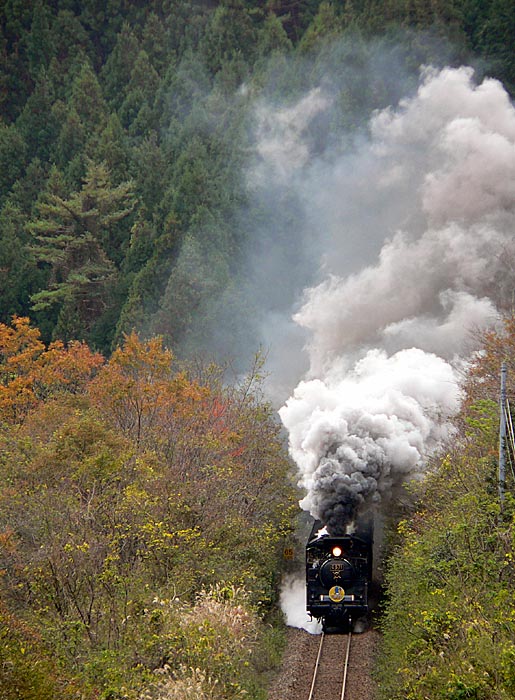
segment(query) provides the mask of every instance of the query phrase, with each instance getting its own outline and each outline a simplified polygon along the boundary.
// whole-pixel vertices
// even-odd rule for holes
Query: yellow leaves
[[[138,379],[140,374],[144,374],[148,379],[169,378],[174,355],[170,350],[163,348],[161,337],[154,337],[149,340],[142,342],[135,330],[131,334],[125,336],[123,346],[116,349],[112,355],[110,364],[119,368],[125,376],[135,375]]]
[[[35,328],[31,328],[29,318],[14,316],[11,327],[4,324],[0,324],[0,356],[2,360],[2,364],[12,367],[25,367],[33,361],[44,349],[44,345],[40,338],[40,331]]]
[[[90,544],[87,542],[79,543],[81,544],[68,542],[63,545],[63,551],[68,553],[75,552],[80,552],[85,553],[89,552],[90,548]]]
[[[124,491],[125,500],[126,504],[135,506],[142,505],[149,502],[150,498],[149,493],[144,489],[134,483],[130,483],[132,484],[127,485]]]

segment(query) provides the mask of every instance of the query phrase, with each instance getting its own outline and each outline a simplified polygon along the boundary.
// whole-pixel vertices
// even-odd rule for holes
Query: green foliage
[[[509,492],[501,511],[496,484],[498,423],[496,403],[483,400],[466,408],[460,444],[445,457],[425,482],[417,510],[410,520],[401,521],[398,529],[399,543],[391,555],[386,580],[387,598],[383,623],[384,639],[381,663],[381,692],[384,699],[432,697],[444,699],[473,698],[487,700],[512,697],[515,668],[513,661],[513,636],[515,632],[515,581],[512,564],[515,527],[515,501]]]
[[[70,281],[69,289],[48,289],[48,269],[40,262],[41,273],[31,277],[30,291],[38,301],[38,322],[48,338],[87,332],[89,340],[106,349],[134,324],[162,330],[183,354],[198,349],[202,335],[219,326],[226,306],[231,305],[242,329],[251,314],[252,300],[234,297],[235,273],[248,278],[241,253],[251,231],[264,232],[259,212],[249,213],[244,223],[236,221],[249,191],[244,170],[250,151],[249,105],[262,95],[289,99],[322,83],[331,85],[335,100],[326,124],[317,123],[314,148],[332,148],[325,142],[344,129],[350,142],[370,112],[399,98],[391,79],[404,64],[414,75],[421,63],[463,60],[471,50],[487,60],[489,71],[513,86],[514,59],[511,44],[514,5],[508,0],[410,0],[327,2],[304,0],[251,3],[241,0],[217,3],[161,0],[145,5],[109,0],[102,9],[94,0],[23,3],[11,0],[0,4],[0,77],[0,205],[9,197],[13,206],[36,221],[50,171],[55,164],[62,174],[67,196],[80,190],[90,161],[107,164],[115,187],[132,178],[144,209],[139,215],[154,232],[142,263],[135,271],[128,245],[132,223],[117,228],[120,236],[102,248],[117,270],[116,279],[98,294],[98,285],[83,284],[98,272],[99,252],[93,254],[92,269]],[[209,265],[202,264],[203,280],[200,295],[194,289],[185,260],[216,258],[211,278]],[[204,241],[206,231],[219,229],[228,243],[214,253]],[[271,222],[269,229],[273,240],[289,229],[286,222]],[[88,313],[71,301],[80,286]],[[241,345],[257,345],[249,327],[242,334]],[[27,307],[25,291],[17,305]],[[448,37],[456,49],[444,48]],[[163,319],[171,308],[173,313],[168,323]],[[107,280],[105,268],[98,277]]]
[[[78,687],[71,677],[66,678],[59,670],[49,649],[34,629],[11,614],[0,603],[0,689],[3,700],[70,700],[76,696]],[[88,694],[82,697],[93,697]]]
[[[23,110],[16,122],[16,126],[27,147],[27,155],[30,160],[37,157],[44,161],[49,161],[53,153],[54,144],[59,132],[59,125],[52,110],[55,97],[53,86],[46,71],[42,68],[34,89],[24,106]]]
[[[34,4],[34,7],[30,34],[27,39],[27,53],[29,61],[29,70],[34,79],[36,80],[42,68],[47,68],[51,60],[53,47],[50,29],[51,15],[49,8],[40,0]]]
[[[405,65],[414,76],[419,64],[465,56],[470,49],[488,62],[488,71],[514,87],[513,4],[510,0],[349,0],[343,3],[297,0],[199,2],[163,0],[151,3],[5,0],[0,6],[0,322],[35,309],[44,340],[82,338],[107,351],[122,344],[102,371],[82,344],[43,346],[18,318],[17,327],[28,347],[1,369],[0,475],[1,631],[0,688],[1,697],[213,698],[263,697],[260,676],[277,657],[280,641],[261,619],[273,609],[277,588],[278,546],[291,524],[292,495],[287,480],[288,468],[271,409],[260,401],[258,371],[240,386],[222,381],[220,368],[179,373],[157,343],[140,346],[138,358],[151,354],[161,367],[127,358],[139,342],[133,328],[162,332],[181,357],[192,357],[212,339],[211,349],[255,345],[249,322],[263,300],[291,299],[298,290],[276,273],[277,285],[251,300],[241,281],[250,275],[242,255],[249,242],[257,254],[274,241],[278,270],[285,262],[295,272],[302,263],[283,241],[302,224],[291,212],[301,207],[284,188],[268,193],[277,216],[267,216],[265,198],[249,211],[246,167],[252,154],[249,108],[258,99],[291,99],[324,82],[334,93],[333,107],[307,136],[313,149],[331,151],[331,139],[343,130],[351,141],[369,112],[401,97],[389,78]],[[511,494],[501,515],[496,505],[493,382],[500,345],[490,337],[491,353],[472,370],[462,427],[463,449],[450,454],[426,485],[422,511],[403,529],[388,580],[390,601],[385,620],[385,693],[395,697],[491,698],[515,693]],[[454,39],[457,49],[447,55],[444,38]],[[1,329],[4,341],[17,333]]]
[[[57,335],[66,338],[83,337],[92,327],[94,322],[106,307],[109,300],[108,291],[117,270],[111,259],[118,262],[126,233],[120,223],[130,215],[134,204],[131,181],[125,182],[115,187],[111,185],[110,174],[104,163],[98,165],[90,161],[81,190],[64,199],[57,191],[50,192],[38,204],[38,218],[29,223],[28,228],[33,240],[30,250],[39,263],[49,268],[49,282],[47,288],[32,295],[33,308],[35,312],[54,307],[58,310]]]
[[[515,89],[515,66],[513,60],[513,54],[509,47],[510,38],[515,30],[515,6],[506,0],[493,0],[490,4],[489,12],[482,27],[480,42],[480,48],[491,66],[493,72],[503,80],[511,90]]]
[[[0,123],[0,203],[4,199],[12,186],[22,175],[26,157],[26,146],[23,139],[14,125],[8,126],[4,124]]]

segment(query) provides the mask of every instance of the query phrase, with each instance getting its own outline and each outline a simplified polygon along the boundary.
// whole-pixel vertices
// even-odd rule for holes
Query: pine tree
[[[126,180],[129,167],[129,159],[130,151],[127,141],[127,137],[116,113],[112,113],[109,118],[106,126],[100,134],[92,150],[93,159],[97,162],[105,162],[111,174],[111,179],[113,183],[117,184]]]
[[[57,308],[59,316],[56,330],[66,338],[84,336],[107,307],[109,291],[116,277],[116,267],[109,255],[119,244],[117,237],[117,225],[131,213],[134,205],[131,182],[126,182],[114,188],[111,184],[109,172],[104,164],[90,162],[87,174],[81,190],[73,193],[67,198],[57,193],[58,188],[54,187],[38,204],[39,217],[27,225],[33,241],[29,249],[40,265],[49,269],[49,281],[46,288],[32,295],[33,309],[38,312]]]
[[[108,109],[102,93],[102,90],[95,74],[87,61],[83,66],[72,87],[71,105],[76,111],[85,127],[89,129],[93,129],[105,126],[107,119]]]
[[[24,168],[26,156],[26,145],[24,140],[15,125],[8,126],[0,122],[0,201],[7,195],[11,187],[22,174]]]
[[[31,31],[27,38],[27,53],[29,60],[29,67],[32,78],[37,79],[42,68],[48,68],[53,52],[52,40],[50,28],[51,22],[51,14],[48,5],[39,0],[34,7],[32,20]]]
[[[317,42],[321,39],[325,41],[332,38],[336,38],[343,30],[343,22],[336,12],[334,5],[324,0],[320,5],[317,14],[306,31],[298,47],[304,51],[310,51],[315,47]]]
[[[101,76],[105,89],[106,98],[114,109],[119,109],[126,95],[126,88],[129,82],[134,65],[140,49],[139,42],[128,23],[124,23],[121,32],[118,34],[115,47],[109,56],[102,70]]]
[[[24,231],[26,216],[13,204],[8,202],[0,212],[0,297],[2,301],[0,312],[0,320],[7,323],[13,315],[24,315],[28,313],[30,304],[29,299],[30,295],[41,281],[33,257],[27,254],[25,247],[27,235]]]
[[[155,70],[160,73],[164,70],[169,60],[169,55],[167,49],[168,41],[164,24],[153,11],[148,16],[142,35],[142,48],[147,54]]]
[[[230,2],[220,4],[213,15],[204,40],[204,52],[208,69],[212,74],[216,74],[226,62],[239,59],[249,63],[254,56],[257,35],[249,13],[241,0],[230,0]]]
[[[63,169],[78,155],[82,152],[86,141],[86,131],[84,125],[75,108],[71,107],[68,111],[63,105],[66,114],[61,122],[62,126],[56,145],[56,160],[58,165]]]
[[[52,111],[55,98],[52,84],[49,79],[46,71],[42,69],[37,83],[32,93],[25,104],[22,112],[16,122],[16,126],[27,146],[27,154],[29,161],[38,156],[42,161],[47,161],[51,158],[54,142],[59,131],[59,126]]]
[[[510,0],[492,0],[487,19],[484,25],[480,42],[481,49],[498,77],[507,83],[507,87],[513,92],[515,88],[515,61],[513,47],[513,40],[515,29],[515,4]]]
[[[144,131],[148,131],[154,126],[150,118],[152,113],[150,108],[154,101],[159,84],[159,77],[149,60],[147,53],[142,49],[138,55],[131,73],[131,78],[126,90],[126,96],[120,108],[119,114],[122,124],[126,127],[130,127],[136,120],[142,109],[147,112],[147,119],[139,119],[140,127],[140,132],[133,135],[144,135]]]
[[[292,44],[285,31],[281,22],[274,13],[270,13],[267,17],[262,27],[259,32],[258,39],[258,52],[260,56],[267,57],[274,52],[289,52],[292,48]]]

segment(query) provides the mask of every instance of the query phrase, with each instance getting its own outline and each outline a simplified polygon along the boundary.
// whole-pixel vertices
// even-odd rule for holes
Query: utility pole
[[[506,362],[503,362],[501,368],[501,382],[500,405],[500,420],[499,443],[499,468],[498,483],[500,503],[502,508],[504,503],[506,474],[506,388],[506,383],[507,371]]]

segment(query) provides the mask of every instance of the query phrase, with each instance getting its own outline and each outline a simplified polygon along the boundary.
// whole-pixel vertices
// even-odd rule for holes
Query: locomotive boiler
[[[372,538],[369,532],[332,536],[319,520],[314,524],[306,546],[306,607],[310,616],[321,621],[325,629],[332,627],[339,627],[351,624],[357,619],[367,615],[369,608],[368,596],[372,573]]]

